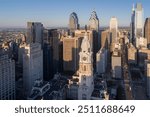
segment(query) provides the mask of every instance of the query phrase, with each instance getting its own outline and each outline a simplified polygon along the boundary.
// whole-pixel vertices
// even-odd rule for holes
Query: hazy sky
[[[42,22],[46,28],[48,25],[49,27],[54,26],[68,26],[69,16],[73,11],[77,13],[79,19],[79,23],[83,26],[88,23],[89,18],[92,11],[94,10],[96,11],[100,21],[100,26],[107,26],[109,25],[109,21],[112,16],[116,16],[117,17],[119,22],[119,26],[129,26],[131,14],[132,4],[135,3],[135,4],[138,2],[142,3],[144,10],[144,17],[150,17],[150,0],[0,0],[0,27],[26,27],[26,22],[29,21],[35,21]]]

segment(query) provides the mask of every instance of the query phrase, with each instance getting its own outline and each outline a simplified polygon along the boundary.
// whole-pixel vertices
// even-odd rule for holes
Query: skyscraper
[[[50,32],[50,40],[52,40],[52,55],[53,59],[52,57],[53,61],[53,73],[56,74],[58,72],[62,72],[63,57],[63,54],[62,41],[60,40],[61,36],[58,30],[56,29],[51,29]]]
[[[118,21],[116,17],[112,17],[110,20],[110,25],[111,39],[111,43],[117,43],[118,41],[117,33],[118,31]]]
[[[94,62],[96,61],[95,58],[96,58],[96,54],[100,48],[101,44],[99,43],[102,41],[100,41],[99,26],[99,21],[98,17],[96,13],[96,11],[93,11],[91,14],[89,21],[89,29],[93,31],[93,48]]]
[[[141,3],[137,3],[136,5],[135,14],[135,37],[142,37],[143,35],[143,11],[142,4]]]
[[[0,51],[0,99],[3,100],[11,100],[15,99],[15,63],[13,59],[12,61],[11,57],[10,59],[7,53],[3,52]]]
[[[53,78],[53,57],[52,54],[53,56],[52,49],[52,38],[50,38],[51,30],[47,29],[44,29],[43,34],[43,79],[46,81],[48,81]]]
[[[134,42],[135,40],[135,9],[133,4],[131,19],[130,30],[130,41],[132,44],[136,42]]]
[[[147,40],[147,45],[149,49],[150,47],[150,18],[146,18],[145,24],[144,27],[144,36]]]
[[[89,21],[89,26],[90,30],[96,30],[98,33],[99,29],[99,21],[98,17],[96,13],[96,11],[93,11],[91,14]]]
[[[39,79],[43,80],[43,51],[41,49],[41,44],[37,43],[32,43],[25,46],[25,51],[23,55],[23,84],[25,96],[29,96],[31,92],[31,90],[35,80]]]
[[[69,23],[69,29],[72,31],[79,29],[79,23],[77,14],[74,12],[70,14]]]
[[[36,42],[42,44],[43,30],[43,24],[39,22],[27,22],[27,43],[31,44],[29,43],[35,43]]]

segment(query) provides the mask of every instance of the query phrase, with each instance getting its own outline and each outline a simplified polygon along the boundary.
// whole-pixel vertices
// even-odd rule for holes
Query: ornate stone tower
[[[79,63],[79,83],[78,98],[80,100],[89,100],[93,91],[94,87],[93,76],[93,52],[92,52],[90,43],[88,39],[87,33],[86,32],[83,41],[82,39],[81,50],[79,54],[80,58]]]

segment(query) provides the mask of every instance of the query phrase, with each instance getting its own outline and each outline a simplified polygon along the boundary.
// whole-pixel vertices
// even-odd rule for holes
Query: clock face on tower
[[[85,57],[83,57],[82,60],[85,61],[88,59]]]

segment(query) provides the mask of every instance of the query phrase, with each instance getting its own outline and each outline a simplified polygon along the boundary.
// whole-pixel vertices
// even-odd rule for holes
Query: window
[[[82,94],[82,100],[86,100],[87,98],[86,94]]]
[[[84,64],[84,71],[86,71],[86,66]]]
[[[83,84],[86,84],[86,77],[87,76],[83,75]]]

